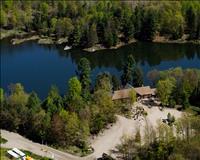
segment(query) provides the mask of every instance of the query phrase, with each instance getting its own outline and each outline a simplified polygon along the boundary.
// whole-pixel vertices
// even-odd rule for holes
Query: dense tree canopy
[[[190,106],[190,104],[194,104],[199,107],[199,101],[195,98],[199,97],[199,87],[200,73],[198,69],[186,69],[184,70],[180,68],[175,68],[169,70],[157,72],[154,76],[152,80],[154,81],[154,79],[158,80],[157,85],[157,90],[159,98],[160,98],[163,105],[167,105],[173,107],[176,105],[180,105],[184,108],[186,108]]]
[[[200,12],[200,3],[197,1],[164,1],[160,2],[152,1],[139,2],[113,1],[100,1],[96,2],[90,1],[58,1],[54,0],[48,1],[36,1],[14,0],[6,0],[1,2],[1,14],[0,21],[1,29],[15,29],[29,32],[34,31],[41,35],[52,36],[58,38],[63,37],[67,37],[69,44],[76,47],[90,47],[98,43],[102,44],[107,47],[115,46],[118,42],[122,41],[127,42],[134,38],[146,41],[152,41],[158,35],[164,36],[171,39],[179,39],[185,34],[189,34],[189,39],[200,39],[200,22],[199,18]]]

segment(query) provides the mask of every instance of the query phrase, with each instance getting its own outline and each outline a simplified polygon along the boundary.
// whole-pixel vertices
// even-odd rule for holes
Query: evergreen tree
[[[96,28],[96,24],[94,23],[90,26],[88,36],[88,47],[91,47],[98,43],[98,38]]]
[[[101,89],[106,91],[110,93],[111,93],[112,89],[112,78],[110,74],[106,72],[102,73],[101,73],[97,75],[95,85],[95,90],[98,91],[96,90],[101,90]]]
[[[141,37],[140,36],[139,34],[141,31],[141,25],[143,24],[141,24],[143,20],[144,16],[144,10],[142,6],[141,5],[137,5],[134,11],[135,18],[134,23],[135,32],[134,36],[137,38]]]
[[[200,82],[199,80],[198,84],[193,91],[190,97],[190,99],[189,99],[191,104],[199,107],[200,109]]]
[[[41,102],[39,98],[35,92],[32,92],[29,97],[27,102],[27,106],[29,109],[34,111],[34,112],[38,111],[38,108],[40,108],[40,104]]]
[[[150,10],[148,10],[145,15],[143,20],[142,21],[141,28],[139,36],[141,40],[151,41],[155,38],[154,37],[157,30],[157,23],[156,16],[154,12]]]
[[[109,48],[113,45],[114,41],[113,43],[113,36],[111,31],[108,27],[104,29],[104,45]]]
[[[135,87],[141,87],[143,84],[143,75],[142,71],[139,67],[135,67],[134,71],[133,72],[133,78],[132,85]]]
[[[72,77],[68,82],[68,87],[69,87],[67,95],[67,103],[69,107],[69,110],[72,111],[76,112],[77,114],[80,110],[82,105],[83,105],[83,101],[81,95],[82,91],[82,87],[80,82],[77,77]]]
[[[123,69],[123,73],[121,77],[121,81],[123,86],[125,86],[127,83],[132,84],[133,80],[133,75],[134,69],[136,65],[136,63],[132,55],[129,55],[127,58],[126,63],[124,65]]]
[[[79,79],[81,83],[82,89],[82,96],[87,100],[90,96],[90,89],[91,81],[90,79],[91,69],[89,60],[86,58],[81,58],[78,64],[78,69],[77,74],[78,72]]]
[[[71,45],[75,47],[79,46],[80,45],[81,35],[82,34],[81,31],[80,26],[76,24],[74,30],[73,31],[69,36],[68,40],[70,45]]]
[[[120,89],[120,80],[114,75],[112,75],[112,82],[113,90],[117,90]]]
[[[123,31],[125,42],[128,42],[132,37],[133,39],[134,33],[134,25],[132,20],[130,19],[125,19],[125,21],[123,25]]]
[[[64,1],[58,1],[57,8],[58,6],[58,17],[62,17],[65,16],[66,10],[66,2]]]
[[[187,27],[189,28],[187,28],[189,32],[190,36],[191,39],[196,38],[197,24],[197,18],[198,20],[197,16],[197,12],[196,14],[195,10],[193,6],[190,6],[186,12],[186,17]]]
[[[60,110],[63,106],[63,102],[61,96],[59,95],[59,91],[57,87],[55,86],[51,86],[50,90],[47,97],[42,104],[42,107],[49,113],[50,113],[51,116],[56,113],[60,111]]]

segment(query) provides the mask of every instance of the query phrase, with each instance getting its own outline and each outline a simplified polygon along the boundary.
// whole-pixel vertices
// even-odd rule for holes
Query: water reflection
[[[2,86],[5,90],[9,84],[19,82],[23,84],[28,92],[35,90],[41,98],[45,97],[51,85],[54,84],[58,86],[63,95],[67,89],[67,82],[69,78],[75,75],[78,61],[83,57],[87,58],[91,61],[92,73],[91,77],[93,81],[98,73],[104,71],[108,71],[117,76],[120,77],[124,60],[129,54],[133,54],[136,61],[143,71],[145,76],[148,71],[154,69],[163,70],[179,66],[186,68],[200,68],[200,45],[186,44],[166,44],[144,43],[140,42],[126,46],[116,50],[104,50],[91,53],[85,52],[79,49],[74,49],[67,51],[63,50],[64,46],[52,45],[40,45],[34,42],[26,42],[22,44],[14,46],[10,44],[9,39],[0,41],[1,51],[1,88]],[[144,77],[145,84],[150,84],[146,76]]]
[[[96,67],[114,67],[118,69],[120,71],[124,60],[127,56],[127,55],[132,54],[135,58],[136,62],[137,62],[143,66],[146,61],[149,66],[154,66],[159,65],[164,61],[176,61],[182,59],[188,61],[186,60],[200,59],[200,45],[188,44],[170,44],[148,43],[143,43],[139,42],[134,44],[126,46],[116,50],[105,50],[99,51],[92,53],[88,53],[78,49],[74,49],[69,51],[64,51],[62,47],[58,47],[59,51],[59,53],[62,57],[64,55],[71,58],[77,63],[81,57],[85,57],[89,59],[91,63],[93,69]],[[184,67],[184,62],[180,65]]]

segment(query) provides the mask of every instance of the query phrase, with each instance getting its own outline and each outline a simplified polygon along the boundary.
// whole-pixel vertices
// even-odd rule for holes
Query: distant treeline
[[[5,0],[1,2],[1,13],[0,22],[1,28],[8,29],[15,29],[25,31],[27,32],[34,31],[41,35],[52,36],[57,38],[64,37],[68,37],[68,41],[70,45],[82,47],[91,47],[98,43],[102,44],[106,47],[115,46],[119,41],[127,42],[133,38],[145,41],[152,41],[156,35],[164,36],[164,37],[175,40],[180,38],[185,34],[189,35],[188,39],[193,40],[200,39],[200,3],[197,1],[151,1],[143,2],[103,1],[86,1],[42,0],[33,1],[19,0]]]

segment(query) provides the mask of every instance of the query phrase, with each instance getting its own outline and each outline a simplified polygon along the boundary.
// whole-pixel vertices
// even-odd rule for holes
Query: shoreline
[[[38,44],[48,44],[46,45],[55,44],[61,44],[66,43],[68,42],[67,37],[62,37],[56,40],[54,36],[45,36],[36,34],[36,32],[32,31],[28,33],[28,32],[21,31],[15,30],[1,30],[0,40],[6,39],[7,38],[11,38],[11,41],[12,45],[16,45],[24,43],[24,42],[36,40]],[[109,50],[118,49],[124,46],[129,45],[133,43],[139,42],[139,40],[135,39],[131,39],[130,41],[126,43],[121,41],[115,46],[111,46],[110,48],[107,48],[101,44],[97,44],[91,47],[87,48],[82,48],[82,50],[88,52],[92,53],[98,51],[105,50]],[[200,45],[200,40],[188,40],[184,39],[172,40],[167,39],[163,37],[157,37],[152,41],[150,42],[155,43],[162,43],[181,44],[193,44]]]

